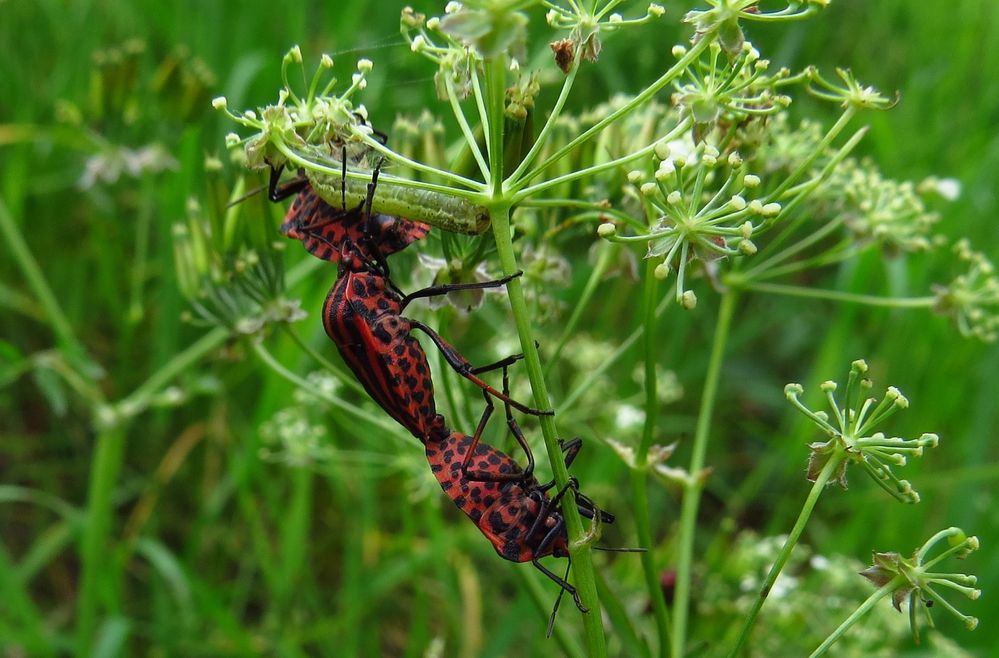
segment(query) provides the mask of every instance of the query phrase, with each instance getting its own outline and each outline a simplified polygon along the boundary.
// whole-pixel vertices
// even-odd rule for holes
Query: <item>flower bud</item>
[[[221,110],[227,109],[227,98],[224,96],[220,96],[212,99],[212,105],[214,109]]]
[[[681,193],[675,190],[667,196],[666,201],[671,205],[676,205],[680,203],[682,199]]]
[[[656,184],[652,182],[646,182],[641,185],[640,188],[641,193],[645,196],[652,196],[657,192],[658,188]]]
[[[606,238],[615,235],[617,230],[615,224],[608,222],[606,222],[599,225],[597,232],[600,237]]]
[[[665,161],[669,158],[670,154],[670,146],[665,140],[661,140],[655,145],[654,149],[655,157],[661,161]]]
[[[671,54],[677,59],[681,58],[686,54],[687,50],[684,46],[678,44],[673,46],[671,50]]]
[[[750,189],[758,187],[761,181],[758,175],[748,174],[743,177],[743,182],[744,186]]]
[[[333,68],[334,63],[332,57],[328,54],[324,53],[321,58],[320,62],[320,66],[324,68],[329,69]]]
[[[369,59],[363,58],[357,61],[357,70],[362,73],[366,73],[371,71],[373,67],[373,62]]]
[[[669,276],[670,272],[670,267],[667,262],[663,262],[656,267],[654,271],[654,275],[656,279],[660,280],[664,280]]]
[[[648,6],[647,13],[650,15],[658,18],[663,16],[665,12],[665,8],[658,4],[653,3]]]
[[[745,209],[747,204],[745,200],[742,196],[738,195],[733,195],[729,201],[729,205],[733,210],[738,211]]]
[[[691,310],[695,308],[697,303],[697,298],[695,292],[688,290],[684,291],[681,297],[681,303],[683,307],[688,310]]]

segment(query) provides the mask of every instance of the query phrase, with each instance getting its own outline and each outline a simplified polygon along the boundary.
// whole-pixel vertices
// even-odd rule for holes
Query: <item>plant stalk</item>
[[[842,461],[843,456],[834,456],[828,460],[814,482],[800,513],[793,527],[772,566],[761,588],[753,607],[745,621],[736,645],[730,654],[730,658],[736,658],[748,639],[756,619],[780,573],[786,564],[808,521],[821,494],[833,473]]]
[[[643,345],[645,404],[645,418],[641,441],[635,456],[635,464],[631,472],[632,494],[632,505],[639,545],[647,550],[640,557],[657,629],[659,656],[664,658],[668,655],[670,638],[669,625],[669,616],[655,558],[648,506],[648,452],[654,438],[658,406],[658,399],[656,370],[657,358],[656,341],[658,285],[659,281],[654,275],[656,262],[647,259],[644,283],[643,312]]]
[[[899,575],[881,587],[873,593],[835,630],[823,642],[808,658],[817,658],[825,653],[831,645],[837,641],[849,628],[872,609],[880,600],[889,595],[896,589],[903,584],[904,576]]]
[[[499,259],[504,275],[510,275],[519,270],[513,249],[510,219],[511,204],[503,188],[503,108],[506,71],[504,57],[486,60],[486,95],[489,114],[492,119],[488,136],[490,168],[490,215]],[[577,507],[570,502],[561,506],[567,529],[573,574],[580,601],[590,610],[583,617],[587,650],[592,658],[606,657],[606,646],[589,544],[578,543],[584,534],[583,526]],[[506,287],[536,406],[544,410],[550,409],[549,396],[533,332],[520,278],[514,278]],[[568,483],[569,477],[556,436],[555,422],[552,416],[539,417],[547,451],[557,486],[562,487]]]
[[[688,478],[682,501],[676,583],[673,608],[672,643],[672,655],[676,658],[682,658],[685,654],[685,648],[692,569],[694,543],[699,502],[703,484],[701,473],[704,467],[707,446],[723,360],[737,296],[736,292],[729,290],[722,295],[712,348],[696,427]]]

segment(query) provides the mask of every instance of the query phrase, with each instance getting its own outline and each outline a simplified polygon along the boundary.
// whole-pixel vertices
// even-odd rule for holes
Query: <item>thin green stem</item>
[[[554,127],[568,98],[578,71],[580,59],[580,48],[576,49],[573,60],[573,64],[563,83],[560,94],[551,111],[546,122],[534,143],[520,164],[506,180],[508,187],[515,186],[519,183],[524,173],[533,163],[547,140],[549,134]],[[534,176],[534,171],[526,176],[527,181]]]
[[[86,357],[87,352],[73,330],[72,325],[60,305],[57,298],[30,250],[15,220],[8,209],[4,200],[0,197],[0,233],[4,238],[13,259],[20,269],[27,283],[44,311],[46,317],[60,347],[80,357]]]
[[[818,299],[822,299],[890,308],[932,308],[937,301],[935,297],[891,298],[874,295],[858,294],[832,290],[825,290],[781,284],[755,283],[749,282],[739,286],[741,290]]]
[[[337,376],[339,381],[352,390],[363,395],[368,395],[363,387],[352,374],[346,372],[323,356],[304,340],[294,331],[290,325],[285,324],[283,327],[286,333],[290,336],[297,346],[315,361],[322,367],[331,373]]]
[[[490,202],[490,214],[498,255],[504,274],[510,275],[519,270],[513,248],[510,221],[511,201],[503,196],[503,122],[495,119],[502,116],[506,69],[503,57],[486,61],[486,95],[490,116],[494,117],[488,134],[491,171],[490,186],[493,196]],[[606,646],[591,556],[590,546],[579,541],[585,534],[577,507],[572,504],[564,504],[561,509],[567,528],[573,575],[580,600],[589,611],[583,618],[588,654],[594,658],[605,658]],[[532,328],[520,277],[513,279],[507,286],[508,295],[536,406],[541,409],[550,409],[549,396]],[[562,487],[568,483],[569,477],[557,439],[554,417],[541,415],[540,421],[546,448],[557,486]]]
[[[79,548],[81,577],[76,603],[77,613],[75,636],[76,656],[90,655],[100,613],[99,591],[103,586],[114,587],[113,582],[118,580],[109,572],[115,562],[107,558],[112,542],[112,493],[123,461],[126,432],[121,426],[101,432],[97,437],[90,468],[90,474],[83,532]]]
[[[792,529],[777,556],[760,590],[752,609],[745,621],[738,640],[730,654],[730,658],[736,658],[748,639],[755,621],[779,575],[789,559],[793,550],[801,536],[819,498],[830,478],[842,461],[843,455],[834,455],[826,463],[814,482],[800,513]]]
[[[600,245],[600,253],[596,263],[579,298],[576,302],[572,312],[558,340],[545,369],[545,377],[549,375],[554,365],[559,363],[562,351],[574,334],[584,311],[585,311],[604,275],[612,262],[614,247],[608,243]]]
[[[672,655],[676,658],[681,658],[685,655],[686,629],[688,619],[694,543],[699,502],[703,484],[701,475],[704,465],[712,418],[722,366],[737,297],[737,292],[729,291],[722,295],[712,347],[695,433],[689,470],[689,474],[682,501],[679,537],[679,553],[677,559],[677,575],[673,609],[672,644]]]
[[[899,575],[881,587],[873,593],[835,630],[823,642],[815,651],[810,654],[809,658],[817,658],[825,653],[831,645],[837,641],[850,627],[866,614],[882,599],[889,595],[896,589],[903,584],[904,576]]]
[[[575,405],[592,386],[594,382],[625,354],[644,333],[645,327],[641,326],[636,329],[623,341],[619,345],[609,357],[605,359],[596,367],[588,372],[587,377],[578,385],[574,388],[560,405],[560,412],[565,413]],[[673,303],[673,296],[668,296],[658,303],[656,310],[656,319],[660,318],[668,306]]]
[[[469,125],[458,100],[450,77],[446,76],[446,87],[449,103],[472,155],[477,163],[484,180],[488,178],[489,168],[479,148],[474,132]]]
[[[648,453],[655,435],[658,406],[657,377],[656,369],[658,352],[656,339],[658,287],[659,280],[653,274],[658,263],[647,259],[644,281],[643,310],[643,327],[644,331],[643,348],[645,403],[645,417],[640,445],[636,451],[634,468],[631,473],[632,493],[632,507],[640,546],[647,549],[640,557],[657,628],[659,656],[664,658],[668,655],[670,638],[669,625],[669,616],[655,558],[651,533],[651,521],[648,508]]]
[[[281,364],[263,345],[261,341],[255,339],[252,346],[254,351],[261,360],[276,373],[288,381],[294,384],[306,392],[328,403],[334,407],[352,416],[370,423],[392,434],[396,434],[398,430],[398,425],[379,415],[373,415],[368,413],[363,409],[332,395],[327,394]]]
[[[514,195],[515,202],[519,202],[543,191],[581,178],[593,176],[605,171],[611,170],[643,157],[651,153],[659,142],[672,140],[687,131],[692,123],[692,119],[688,117],[683,120],[666,135],[658,138],[652,143],[630,154],[596,165],[565,174],[522,189]]]
[[[697,43],[692,46],[682,58],[661,76],[630,101],[598,122],[551,155],[543,162],[526,175],[522,176],[518,182],[525,183],[535,177],[547,168],[560,160],[578,147],[597,135],[606,127],[616,122],[650,100],[684,71],[699,57],[701,53],[713,40],[711,35],[705,34]]]

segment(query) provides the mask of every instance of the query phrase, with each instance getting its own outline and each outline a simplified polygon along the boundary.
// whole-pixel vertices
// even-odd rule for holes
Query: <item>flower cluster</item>
[[[686,271],[689,263],[695,259],[710,263],[726,256],[755,254],[756,247],[751,238],[762,222],[776,218],[781,210],[781,204],[750,197],[760,183],[760,178],[745,171],[742,159],[736,151],[723,158],[716,147],[703,142],[694,147],[685,142],[661,143],[655,147],[653,180],[647,180],[646,173],[638,170],[629,173],[629,180],[637,189],[645,207],[651,230],[645,235],[619,238],[615,224],[603,223],[597,232],[606,239],[623,242],[648,241],[647,258],[663,259],[654,274],[661,280],[676,272],[676,298],[686,309],[696,307],[696,295],[685,287]],[[714,181],[718,189],[706,193],[710,181]]]
[[[226,327],[239,334],[256,334],[270,323],[293,322],[305,317],[297,301],[284,296],[284,272],[281,252],[283,244],[271,244],[261,223],[236,223],[233,215],[225,227],[207,220],[203,217],[200,207],[193,203],[189,206],[187,223],[173,226],[174,252],[179,287],[191,304],[202,323]]]
[[[946,286],[935,287],[936,307],[938,312],[952,316],[962,334],[966,336],[974,336],[986,342],[995,341],[999,328],[999,279],[990,260],[983,254],[972,249],[969,240],[963,239],[954,244],[954,252],[958,260],[968,265],[968,271],[958,276]]]
[[[880,587],[889,587],[892,591],[892,603],[897,610],[901,611],[901,604],[908,598],[910,624],[914,639],[918,644],[919,633],[916,621],[916,611],[922,608],[931,627],[930,607],[936,603],[962,621],[969,630],[974,630],[978,624],[978,619],[960,612],[940,594],[940,587],[956,591],[973,600],[978,600],[982,591],[976,588],[977,578],[972,575],[929,571],[938,563],[951,556],[962,560],[979,548],[979,539],[974,536],[969,537],[958,528],[952,527],[937,533],[914,552],[912,558],[905,558],[894,552],[874,553],[872,566],[860,574]],[[937,544],[946,539],[949,547],[934,558],[927,560],[928,553]]]
[[[787,81],[790,75],[788,69],[781,69],[773,75],[766,75],[770,62],[760,58],[760,54],[749,42],[745,42],[734,56],[725,56],[720,45],[715,42],[711,44],[706,57],[696,62],[687,71],[687,80],[676,82],[673,103],[680,108],[683,114],[689,114],[699,124],[714,124],[721,120],[736,124],[749,117],[773,114],[790,105],[792,99],[775,93],[776,88]],[[679,58],[686,54],[686,49],[677,45],[673,50],[673,55]]]
[[[832,421],[827,412],[810,410],[799,400],[804,390],[800,384],[788,384],[785,388],[785,395],[794,406],[808,417],[828,436],[829,440],[810,444],[811,454],[808,467],[808,479],[814,481],[825,468],[832,468],[830,482],[834,481],[846,488],[846,467],[852,463],[859,464],[877,484],[898,500],[910,503],[918,503],[919,497],[909,482],[898,478],[890,467],[905,465],[908,456],[917,457],[922,455],[924,448],[938,445],[938,435],[926,433],[915,439],[908,440],[897,437],[887,437],[883,432],[873,432],[874,428],[899,410],[908,408],[908,400],[894,387],[889,387],[880,402],[874,398],[864,396],[874,385],[866,376],[868,366],[864,360],[853,361],[843,399],[843,407],[838,403],[834,395],[839,387],[834,381],[827,381],[821,384],[832,413]]]
[[[330,153],[338,155],[345,147],[352,162],[363,156],[371,145],[373,130],[367,123],[367,111],[363,105],[353,103],[352,96],[367,85],[366,76],[374,66],[370,60],[362,59],[357,62],[357,68],[351,79],[351,85],[339,95],[331,94],[338,81],[333,76],[319,89],[324,74],[334,67],[330,55],[323,55],[304,97],[297,95],[289,82],[288,69],[293,64],[300,66],[305,76],[301,50],[295,45],[282,59],[282,76],[284,83],[275,104],[237,114],[230,111],[225,97],[216,97],[212,103],[215,108],[226,112],[230,118],[239,124],[257,132],[245,140],[233,133],[226,136],[226,143],[230,148],[244,144],[248,167],[283,166],[293,152],[308,153],[321,160],[327,158]]]

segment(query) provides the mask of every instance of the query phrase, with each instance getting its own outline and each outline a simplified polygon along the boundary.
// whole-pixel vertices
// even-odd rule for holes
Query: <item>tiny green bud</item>
[[[695,308],[697,303],[697,298],[695,293],[691,290],[687,290],[682,294],[681,299],[681,303],[683,307],[688,310],[691,310]]]
[[[249,119],[252,120],[256,120],[257,116],[255,112],[251,110],[246,110],[243,114],[244,117]]]
[[[681,58],[686,54],[687,50],[684,46],[678,44],[673,46],[671,50],[671,54],[677,59]]]
[[[757,199],[754,199],[749,202],[748,206],[749,210],[755,214],[763,215],[763,206],[762,202]]]
[[[978,618],[974,617],[968,617],[965,621],[966,628],[970,631],[976,630],[979,622]]]
[[[826,380],[820,384],[820,389],[827,393],[835,392],[838,386],[836,382],[831,380]]]
[[[640,188],[641,193],[645,196],[651,196],[655,194],[658,188],[656,184],[652,182],[646,182],[641,185]]]
[[[744,210],[747,204],[745,200],[742,196],[738,195],[733,195],[729,202],[729,206],[734,210],[739,211]]]
[[[444,10],[446,14],[450,14],[454,13],[458,11],[462,8],[462,3],[454,1],[449,1],[446,5]]]
[[[286,56],[287,58],[296,63],[302,63],[302,54],[299,46],[295,44],[288,52]]]
[[[743,183],[745,187],[750,188],[755,188],[759,186],[761,179],[756,175],[748,174],[743,177]]]
[[[921,443],[927,447],[934,448],[938,446],[939,442],[939,438],[937,434],[933,433],[923,433],[920,438]]]
[[[716,156],[708,153],[703,154],[701,159],[704,164],[709,167],[713,167],[717,164],[717,160]]]
[[[767,204],[762,207],[762,212],[764,216],[771,217],[777,216],[781,210],[781,204],[777,202],[772,202]]]
[[[864,359],[859,359],[851,362],[851,369],[856,371],[862,374],[868,372],[868,365]]]
[[[674,165],[675,167],[680,168],[684,167],[686,164],[686,158],[682,156],[679,156],[673,159]]]
[[[751,256],[757,254],[757,247],[752,241],[747,239],[744,239],[739,242],[738,247],[741,253],[747,256]]]
[[[413,40],[411,44],[411,48],[412,52],[419,53],[426,49],[427,44],[425,38],[421,35],[417,35]]]
[[[753,232],[754,228],[753,224],[748,220],[740,226],[740,234],[746,239],[750,238]]]
[[[600,237],[609,237],[615,235],[617,230],[615,224],[608,222],[606,222],[599,225],[597,232]]]
[[[320,62],[320,66],[324,68],[329,69],[333,68],[334,64],[332,57],[328,54],[324,53],[321,58]]]
[[[789,398],[796,397],[802,394],[804,390],[803,386],[798,383],[790,383],[784,386],[784,390],[785,396]]]
[[[433,17],[426,21],[426,26],[428,30],[434,31],[438,31],[440,21],[438,17]]]
[[[622,22],[623,18],[620,14],[616,13],[612,13],[609,18],[609,22],[612,24],[617,24]]]
[[[900,408],[904,409],[908,407],[909,403],[907,399],[895,386],[888,386],[886,393],[886,398],[894,401],[894,404]]]
[[[654,271],[654,275],[656,279],[660,280],[664,280],[669,276],[670,272],[670,267],[667,262],[663,262],[656,267]]]
[[[682,199],[682,197],[679,191],[674,190],[667,196],[666,201],[671,205],[676,205],[680,203]]]
[[[660,161],[664,161],[668,159],[670,155],[670,147],[668,143],[664,140],[659,142],[655,145],[654,150],[655,155]]]
[[[663,182],[667,179],[675,172],[671,169],[661,167],[656,170],[654,176],[657,181]]]
[[[219,110],[223,110],[227,108],[227,98],[224,96],[220,96],[212,99],[212,104],[213,108]]]
[[[363,73],[366,73],[371,71],[373,67],[373,63],[370,59],[363,58],[357,61],[357,70]]]
[[[225,143],[227,148],[232,148],[238,145],[241,141],[239,135],[235,133],[228,133],[225,137]]]
[[[648,6],[647,13],[650,15],[658,18],[663,16],[665,12],[665,8],[658,4],[653,3]]]
[[[629,182],[636,185],[643,179],[644,175],[642,171],[638,170],[632,170],[627,174],[627,178]]]
[[[549,26],[554,26],[557,20],[558,14],[553,8],[547,12],[545,17],[546,21]]]
[[[729,166],[735,168],[741,166],[743,162],[741,155],[738,152],[734,151],[730,153],[727,159]]]

